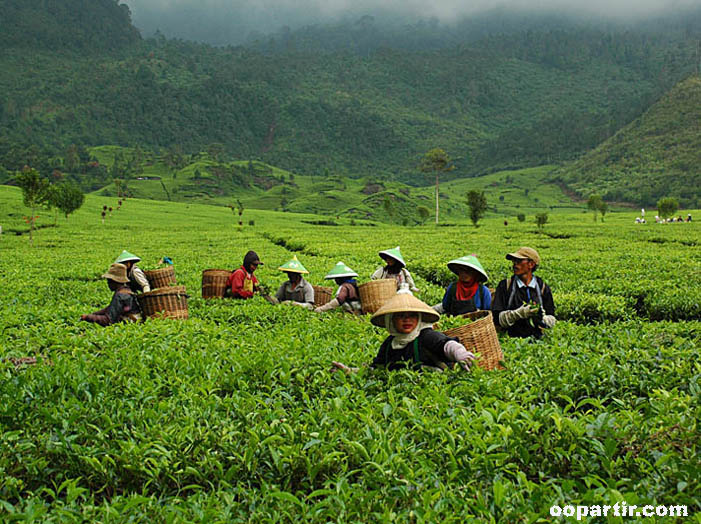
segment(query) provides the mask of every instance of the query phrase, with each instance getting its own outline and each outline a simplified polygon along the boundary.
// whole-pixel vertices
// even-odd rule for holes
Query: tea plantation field
[[[32,248],[27,234],[20,191],[0,186],[0,472],[0,521],[73,522],[559,522],[548,511],[553,504],[687,505],[689,517],[678,521],[701,523],[701,465],[699,461],[701,298],[701,228],[698,223],[634,225],[634,213],[614,213],[595,225],[590,214],[554,215],[540,233],[529,216],[527,222],[488,220],[478,230],[469,225],[410,227],[379,225],[313,225],[319,217],[246,209],[243,228],[228,208],[129,199],[102,224],[99,211],[116,199],[91,196],[75,215],[37,231]],[[366,279],[380,263],[377,251],[400,245],[424,301],[435,304],[451,276],[444,263],[458,256],[476,252],[489,274],[492,288],[510,273],[504,254],[524,244],[538,249],[543,261],[538,273],[552,286],[560,322],[538,342],[502,338],[506,370],[434,373],[362,371],[355,375],[328,372],[332,360],[358,365],[371,360],[385,335],[364,317],[353,318],[337,313],[320,315],[298,308],[270,305],[259,297],[246,302],[201,299],[202,270],[238,267],[247,249],[255,249],[265,264],[256,275],[274,289],[285,277],[276,268],[296,253],[314,285],[340,259]],[[141,268],[153,268],[164,254],[174,259],[178,282],[189,289],[189,320],[159,319],[104,328],[79,321],[80,316],[105,306],[111,295],[100,275],[124,248],[142,256]],[[676,522],[676,518],[604,518],[595,522]],[[37,365],[16,366],[14,358],[37,357]],[[53,218],[40,216],[39,225],[51,225]]]

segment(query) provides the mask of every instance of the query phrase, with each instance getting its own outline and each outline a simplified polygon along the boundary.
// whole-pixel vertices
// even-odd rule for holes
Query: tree
[[[394,209],[392,201],[389,196],[385,196],[384,200],[383,201],[383,207],[388,216],[391,218],[394,216]]]
[[[597,214],[601,209],[603,205],[603,201],[601,196],[597,194],[591,194],[588,199],[587,204],[588,208],[593,211],[594,221],[595,223],[597,218]]]
[[[487,209],[487,200],[484,191],[470,190],[467,194],[467,202],[470,209],[470,218],[474,226],[478,228],[478,222],[484,215]]]
[[[434,173],[436,185],[435,193],[436,203],[436,210],[435,219],[436,225],[438,224],[439,208],[439,178],[441,173],[450,171],[455,168],[451,165],[449,157],[445,151],[439,148],[434,148],[426,153],[422,158],[419,166],[419,170],[424,173]]]
[[[425,224],[425,223],[428,218],[430,214],[430,210],[427,207],[423,206],[418,206],[417,208],[417,212],[419,216],[421,224]]]
[[[41,176],[37,170],[26,166],[23,170],[14,176],[18,186],[22,189],[24,205],[31,209],[31,215],[28,220],[30,227],[30,245],[33,245],[33,231],[36,219],[36,209],[46,204],[49,197],[49,181]]]
[[[71,182],[65,182],[60,184],[55,185],[52,191],[53,206],[61,211],[67,220],[69,215],[81,207],[84,202],[85,196],[81,189],[75,184]]]
[[[675,214],[679,207],[679,203],[675,198],[671,197],[664,197],[657,201],[658,214],[660,217],[665,218],[671,216]]]
[[[539,213],[535,215],[535,221],[539,229],[542,229],[545,224],[548,220],[548,214],[545,212],[541,213]]]
[[[525,222],[526,218],[525,214],[521,213],[520,212],[517,216],[518,221],[521,222]]]

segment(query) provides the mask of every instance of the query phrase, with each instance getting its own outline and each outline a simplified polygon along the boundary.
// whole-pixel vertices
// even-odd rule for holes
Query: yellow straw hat
[[[385,303],[381,308],[377,310],[371,318],[371,323],[380,327],[385,327],[385,322],[384,317],[388,314],[403,312],[417,312],[422,314],[422,318],[424,322],[435,322],[439,320],[440,316],[435,310],[409,293],[398,293]]]
[[[127,269],[125,265],[120,263],[113,263],[111,265],[106,273],[102,275],[102,279],[103,278],[109,279],[121,283],[125,283],[129,282],[127,275]]]

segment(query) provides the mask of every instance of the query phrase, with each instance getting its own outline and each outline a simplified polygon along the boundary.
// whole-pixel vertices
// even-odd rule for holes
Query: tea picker
[[[471,254],[450,261],[446,264],[450,270],[457,275],[458,280],[450,284],[446,290],[441,303],[432,307],[440,313],[455,316],[479,310],[489,310],[491,305],[491,294],[488,288],[484,285],[488,279],[488,275],[475,255]]]
[[[397,290],[406,289],[413,293],[419,291],[415,284],[411,275],[406,268],[406,264],[401,254],[399,245],[396,248],[384,250],[379,252],[379,256],[385,261],[386,265],[377,269],[371,276],[371,280],[388,279],[395,279],[397,284]]]
[[[232,272],[227,281],[226,285],[225,296],[233,298],[246,299],[252,298],[254,294],[259,288],[259,283],[257,279],[253,274],[259,265],[263,265],[257,253],[251,250],[246,253],[243,260],[242,266]]]
[[[275,295],[276,301],[280,303],[296,305],[310,310],[314,308],[314,291],[312,285],[304,279],[302,275],[309,273],[295,256],[277,269],[286,273],[288,280],[280,286]]]
[[[412,368],[417,369],[426,368],[441,371],[453,366],[457,361],[465,370],[469,370],[475,355],[469,351],[456,339],[434,330],[431,326],[441,317],[435,310],[406,291],[400,291],[372,315],[371,321],[374,325],[387,329],[389,336],[384,340],[371,364],[373,368],[384,367],[390,370]],[[333,362],[332,372],[339,369],[349,373],[358,370],[337,362]]]
[[[135,292],[150,292],[151,288],[148,280],[145,274],[136,264],[142,260],[139,257],[125,250],[113,262],[125,265],[127,269],[127,275],[129,280],[128,284],[130,289]]]
[[[114,292],[111,302],[107,307],[88,315],[81,315],[81,320],[106,326],[122,321],[137,321],[141,319],[139,304],[134,293],[128,286],[127,268],[124,264],[118,263],[113,263],[107,272],[101,276],[106,279],[110,290]]]
[[[345,311],[355,314],[361,314],[362,308],[356,278],[358,274],[340,260],[329,272],[324,278],[334,280],[338,287],[334,298],[325,304],[313,309],[319,314],[342,306]]]
[[[506,255],[506,259],[512,261],[513,276],[500,282],[496,288],[492,305],[493,316],[495,325],[506,330],[510,336],[519,337],[541,337],[544,329],[552,328],[556,323],[554,302],[550,288],[542,279],[533,274],[538,268],[541,260],[536,250],[528,247],[522,247],[516,251]]]

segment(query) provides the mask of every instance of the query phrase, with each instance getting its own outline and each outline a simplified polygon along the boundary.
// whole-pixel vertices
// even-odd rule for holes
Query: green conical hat
[[[116,263],[122,263],[131,261],[138,262],[142,260],[137,256],[125,250],[117,257],[117,259],[113,262]]]
[[[333,279],[347,277],[358,277],[358,274],[345,264],[341,261],[339,261],[324,278],[327,279]]]
[[[278,269],[285,272],[290,272],[294,273],[307,274],[309,273],[299,261],[295,255],[292,259],[281,266]]]
[[[400,263],[402,267],[407,266],[401,254],[399,245],[396,248],[384,250],[379,252],[379,256],[381,257],[384,255],[392,258]]]
[[[479,273],[481,276],[480,280],[485,283],[488,279],[488,275],[475,255],[471,254],[457,259],[451,260],[447,265],[449,269],[453,272],[457,274],[457,270],[459,266],[465,267],[473,270]]]

